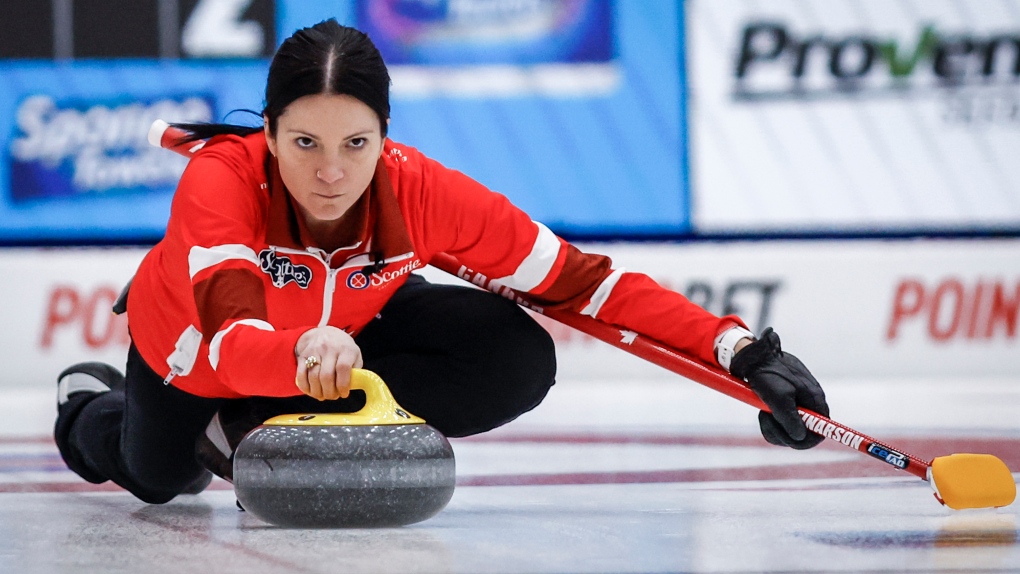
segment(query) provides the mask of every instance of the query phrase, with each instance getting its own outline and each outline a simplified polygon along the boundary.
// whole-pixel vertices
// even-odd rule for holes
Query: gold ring
[[[305,359],[306,370],[310,370],[319,364],[319,359],[315,356],[310,356]]]

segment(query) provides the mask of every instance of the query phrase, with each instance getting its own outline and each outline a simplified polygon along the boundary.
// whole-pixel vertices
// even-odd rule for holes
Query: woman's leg
[[[505,424],[537,406],[554,383],[556,366],[554,345],[548,333],[513,302],[487,292],[467,287],[431,284],[418,276],[413,276],[387,304],[378,316],[355,339],[362,351],[365,367],[378,373],[386,382],[398,403],[448,436],[464,436],[484,432]]]
[[[104,392],[81,392],[71,395],[58,409],[55,438],[62,455],[70,468],[90,482],[99,483],[111,480],[147,503],[165,503],[201,481],[208,473],[195,459],[195,443],[223,401],[194,396],[162,382],[162,378],[150,369],[132,345],[128,356],[126,381],[103,381],[114,390]],[[116,371],[110,366],[105,378],[110,379]]]

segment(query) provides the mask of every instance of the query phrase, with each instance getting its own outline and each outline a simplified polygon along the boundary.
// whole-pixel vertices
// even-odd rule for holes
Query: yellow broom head
[[[1010,471],[1003,461],[993,455],[960,453],[934,458],[929,473],[929,480],[942,501],[951,508],[955,509],[1000,507],[1010,505],[1016,498],[1016,485]]]

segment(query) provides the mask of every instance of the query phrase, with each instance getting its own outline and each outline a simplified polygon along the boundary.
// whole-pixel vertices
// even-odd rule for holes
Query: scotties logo
[[[274,287],[281,288],[292,281],[303,289],[307,288],[311,280],[312,273],[309,267],[302,265],[296,265],[287,257],[277,255],[274,250],[266,249],[259,253],[261,271],[271,275]]]

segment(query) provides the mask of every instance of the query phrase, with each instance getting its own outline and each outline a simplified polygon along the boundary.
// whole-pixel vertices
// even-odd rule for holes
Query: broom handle
[[[745,403],[760,410],[770,410],[746,384],[716,367],[704,365],[657,341],[635,332],[612,325],[579,313],[545,308],[533,302],[528,295],[490,282],[483,276],[462,265],[454,258],[446,254],[438,254],[429,262],[432,266],[500,295],[511,299],[525,307],[666,369]],[[849,447],[877,458],[895,467],[927,480],[930,463],[922,459],[912,456],[851,428],[812,411],[801,408],[797,410],[811,431]]]
[[[446,254],[438,254],[428,263],[442,270],[515,301],[521,305],[691,380],[713,389],[761,410],[770,410],[746,384],[717,368],[704,365],[663,344],[645,336],[578,313],[543,308],[530,300],[529,296],[506,287],[491,284],[487,279],[462,265],[454,258]],[[910,455],[835,421],[806,409],[798,409],[809,430],[877,458],[893,466],[927,480],[930,463]],[[149,131],[149,141],[152,145],[169,149],[189,158],[205,144],[202,140],[181,144],[177,142],[188,133],[157,120]]]

